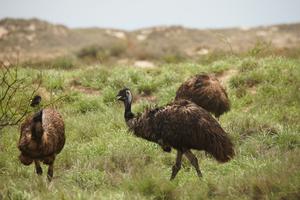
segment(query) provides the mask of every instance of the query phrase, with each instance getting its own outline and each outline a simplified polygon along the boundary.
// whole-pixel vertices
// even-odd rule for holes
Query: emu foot
[[[53,171],[49,172],[48,170],[47,178],[48,182],[51,182],[53,177]]]
[[[48,168],[47,178],[49,182],[51,182],[53,177],[53,163],[51,163]]]
[[[176,176],[178,172],[181,168],[181,164],[179,165],[180,164],[175,164],[172,168],[172,173],[170,178],[171,182]]]

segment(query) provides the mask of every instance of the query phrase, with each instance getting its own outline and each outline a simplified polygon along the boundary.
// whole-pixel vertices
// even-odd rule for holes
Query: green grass
[[[35,77],[42,72],[42,87],[50,94],[55,96],[66,95],[56,106],[65,119],[67,140],[63,151],[59,154],[55,163],[53,181],[48,184],[45,175],[38,177],[34,172],[34,166],[22,166],[18,160],[18,151],[16,145],[19,135],[18,127],[5,128],[0,136],[0,198],[7,199],[300,199],[300,193],[300,91],[300,60],[277,57],[256,58],[251,56],[241,58],[232,56],[204,64],[183,63],[177,64],[167,64],[151,69],[142,69],[129,66],[95,66],[70,69],[61,68],[51,69],[22,68],[19,73]],[[172,166],[175,160],[175,151],[169,154],[162,151],[158,145],[143,140],[128,133],[123,116],[123,105],[114,100],[118,90],[125,86],[131,88],[134,96],[133,111],[142,111],[147,105],[154,104],[163,105],[173,100],[177,87],[190,76],[202,72],[213,72],[219,74],[230,69],[238,69],[238,74],[230,78],[226,85],[231,101],[232,110],[221,117],[220,123],[232,138],[235,145],[236,157],[228,163],[220,164],[203,153],[194,151],[199,159],[201,168],[204,176],[200,181],[188,160],[184,159],[183,167],[174,181],[169,181]],[[99,95],[82,93],[71,88],[75,79],[80,86],[100,91]],[[148,100],[153,96],[155,100]]]

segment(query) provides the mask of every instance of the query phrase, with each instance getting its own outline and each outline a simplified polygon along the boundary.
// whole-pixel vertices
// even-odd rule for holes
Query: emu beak
[[[122,96],[118,95],[116,96],[117,100],[122,100]]]
[[[34,107],[34,105],[33,100],[30,100],[30,106],[33,107]]]

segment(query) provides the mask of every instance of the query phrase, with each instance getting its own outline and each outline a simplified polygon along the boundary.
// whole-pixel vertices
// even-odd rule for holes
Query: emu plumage
[[[31,115],[29,115],[21,125],[21,131],[20,138],[18,143],[18,147],[21,152],[19,158],[21,162],[25,165],[30,165],[34,161],[37,174],[42,174],[42,169],[40,165],[40,160],[45,164],[49,165],[48,170],[48,180],[50,181],[53,176],[53,166],[56,155],[60,153],[64,146],[65,142],[65,133],[64,122],[60,114],[56,110],[52,109],[43,109]],[[32,106],[37,106],[39,102],[37,103],[32,103]]]
[[[230,110],[230,102],[226,91],[219,81],[215,76],[211,75],[202,74],[198,74],[181,84],[176,93],[175,100],[186,99],[184,100],[189,100],[208,111],[214,114],[217,118],[224,113]]]
[[[129,89],[126,88],[119,91],[118,96],[117,94],[118,99],[124,102],[125,110],[124,117],[129,129],[137,136],[156,143],[163,146],[171,147],[177,150],[177,155],[176,162],[172,169],[171,179],[174,179],[181,166],[182,155],[185,155],[196,169],[198,176],[202,176],[197,159],[191,151],[191,149],[199,150],[203,150],[207,152],[220,162],[228,162],[234,155],[233,145],[227,134],[218,123],[206,110],[187,100],[181,100],[175,101],[165,106],[146,110],[142,113],[136,116],[131,111],[132,96]]]

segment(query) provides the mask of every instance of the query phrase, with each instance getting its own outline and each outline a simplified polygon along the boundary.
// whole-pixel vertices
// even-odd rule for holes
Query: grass
[[[62,57],[58,57],[46,60],[36,61],[29,61],[22,63],[22,66],[25,67],[40,69],[62,69],[66,70],[75,68],[77,64],[77,62],[75,58],[71,56],[66,56]]]
[[[17,158],[19,153],[16,145],[19,135],[18,127],[9,127],[4,129],[0,136],[0,198],[7,199],[300,199],[300,193],[300,126],[299,122],[300,116],[300,60],[280,57],[257,58],[250,55],[243,57],[228,56],[205,64],[184,63],[178,64],[167,64],[151,69],[142,69],[129,66],[91,66],[87,67],[46,69],[39,70],[34,67],[21,68],[20,73],[34,77],[42,72],[42,86],[45,95],[49,93],[55,96],[66,95],[67,97],[56,106],[65,119],[67,140],[63,151],[58,155],[55,165],[53,182],[48,184],[45,175],[38,177],[34,172],[34,166],[22,166]],[[238,74],[232,77],[226,84],[232,106],[232,110],[221,117],[220,123],[232,138],[235,145],[236,157],[230,162],[222,165],[201,152],[196,152],[204,176],[200,181],[192,167],[184,158],[183,167],[174,181],[168,181],[175,158],[175,151],[169,154],[162,151],[157,145],[133,136],[127,130],[123,117],[123,105],[115,101],[115,96],[118,90],[126,86],[132,89],[134,97],[133,111],[137,112],[152,104],[164,105],[174,98],[177,87],[190,76],[202,72],[211,72],[219,74],[233,68],[238,70]],[[81,93],[72,88],[74,80],[81,86],[99,91],[99,95]]]

